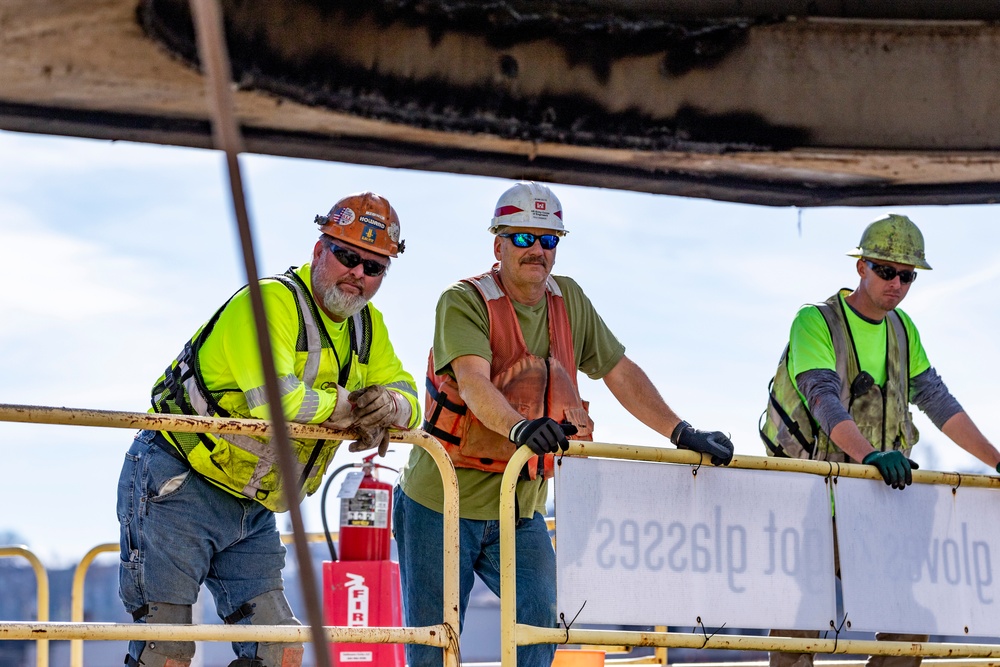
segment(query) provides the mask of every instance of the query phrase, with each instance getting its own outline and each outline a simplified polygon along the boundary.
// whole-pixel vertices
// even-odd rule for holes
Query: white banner
[[[1000,495],[995,490],[959,487],[955,493],[947,486],[914,484],[901,491],[871,481],[841,478],[835,486],[838,539],[845,611],[852,630],[978,636],[997,636],[1000,629],[1000,587],[997,582],[1000,550]]]
[[[570,621],[580,612],[577,623],[623,625],[657,625],[755,628],[826,629],[835,616],[835,587],[830,498],[824,479],[816,475],[700,467],[695,476],[693,466],[566,457],[557,468],[556,486],[558,610]]]

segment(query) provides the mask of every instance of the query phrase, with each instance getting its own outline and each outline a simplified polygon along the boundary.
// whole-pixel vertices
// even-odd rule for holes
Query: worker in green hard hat
[[[911,484],[916,463],[907,457],[919,436],[908,407],[911,402],[926,413],[932,422],[957,444],[1000,473],[1000,453],[981,432],[947,388],[929,361],[911,317],[898,308],[917,278],[917,270],[931,270],[925,256],[923,235],[907,216],[891,214],[872,222],[864,231],[859,245],[847,254],[857,258],[856,269],[861,280],[855,290],[843,289],[822,303],[802,306],[792,324],[789,341],[774,377],[760,433],[769,455],[836,462],[862,463],[875,466],[887,485],[900,490]],[[770,657],[771,667],[811,667],[814,655],[773,652]],[[877,639],[895,641],[927,641],[927,635],[879,633]],[[917,667],[920,657],[893,657],[891,667]],[[819,632],[772,630],[773,636],[818,637]],[[868,664],[884,666],[885,657],[874,656]]]

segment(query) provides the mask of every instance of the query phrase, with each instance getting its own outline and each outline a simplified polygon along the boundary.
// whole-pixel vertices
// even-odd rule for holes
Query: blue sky
[[[636,362],[644,368],[669,404],[696,427],[730,431],[738,453],[763,455],[756,425],[796,308],[857,284],[853,258],[845,257],[869,222],[888,210],[909,215],[923,230],[932,271],[922,272],[902,307],[914,318],[934,366],[988,437],[1000,439],[993,378],[1000,363],[994,284],[1000,272],[1000,231],[994,207],[770,208],[554,184],[570,233],[559,247],[555,272],[575,277]],[[0,292],[0,403],[145,411],[152,383],[198,326],[245,281],[221,154],[211,151],[0,132],[0,269],[7,287]],[[374,302],[384,313],[399,356],[422,387],[437,295],[452,281],[487,270],[494,260],[488,226],[494,203],[510,181],[246,155],[242,164],[261,273],[271,274],[308,260],[317,234],[313,219],[346,193],[371,189],[387,197],[399,213],[408,250],[395,261]],[[132,434],[125,430],[0,423],[0,449],[6,473],[0,492],[0,532],[14,531],[49,564],[74,562],[96,544],[118,541],[115,500],[118,471]],[[600,382],[582,379],[581,394],[590,401],[598,441],[650,445],[669,444],[623,411]],[[925,467],[986,471],[918,415],[922,438],[913,456]],[[307,530],[321,531],[318,494],[303,505]],[[397,467],[406,459],[402,449],[386,461]],[[342,450],[334,465],[357,458]]]

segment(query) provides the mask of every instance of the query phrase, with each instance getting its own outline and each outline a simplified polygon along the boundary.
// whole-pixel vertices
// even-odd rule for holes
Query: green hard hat
[[[923,235],[915,224],[906,215],[890,214],[873,222],[864,230],[858,247],[849,252],[849,256],[883,260],[903,264],[911,265],[917,268],[930,270],[932,268],[925,260]]]

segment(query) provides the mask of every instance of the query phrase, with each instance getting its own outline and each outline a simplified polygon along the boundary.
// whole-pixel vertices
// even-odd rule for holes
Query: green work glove
[[[920,468],[916,462],[907,458],[900,451],[875,451],[864,457],[862,464],[875,466],[883,478],[886,484],[901,490],[912,483],[912,475],[911,470]]]

